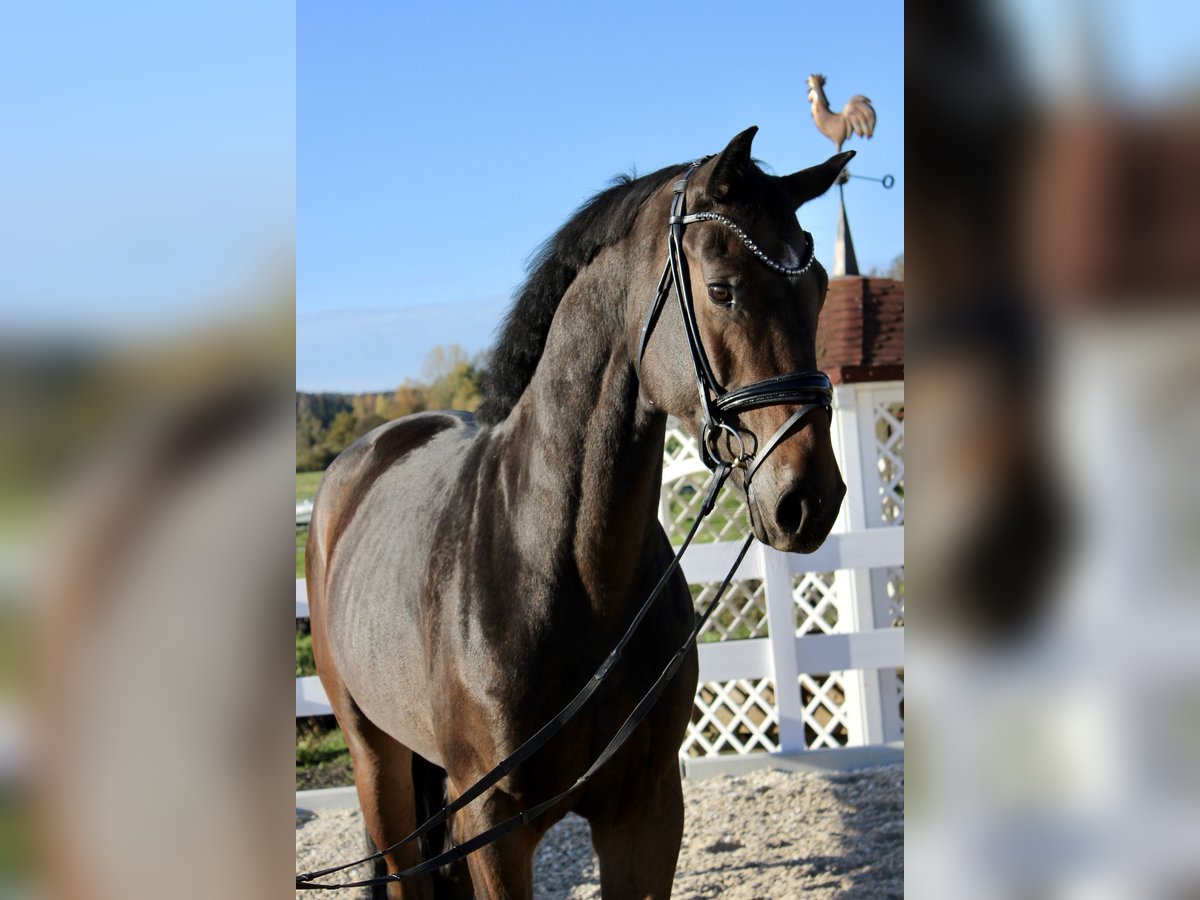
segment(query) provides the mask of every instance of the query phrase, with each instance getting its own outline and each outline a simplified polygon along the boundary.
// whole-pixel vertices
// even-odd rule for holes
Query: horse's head
[[[682,234],[683,275],[690,288],[695,324],[718,390],[725,392],[793,373],[816,373],[816,319],[828,288],[828,276],[812,256],[811,240],[798,224],[795,211],[802,203],[826,192],[853,153],[843,153],[818,166],[783,177],[767,176],[751,160],[752,128],[734,138],[723,152],[705,162],[691,174],[684,196],[687,214],[717,213],[720,219],[690,220]],[[721,419],[731,427],[705,430],[713,408],[702,401],[682,313],[673,292],[641,353],[642,389],[651,402],[685,422],[701,442],[706,440],[716,461],[744,461],[736,478],[745,487],[747,471],[754,473],[748,492],[751,524],[758,539],[780,550],[812,552],[829,533],[846,490],[830,443],[830,415],[823,403],[810,404],[792,395],[774,399],[765,395]],[[646,208],[644,217],[656,238],[647,271],[662,267],[673,188],[669,185]],[[641,326],[649,297],[632,300],[637,327]],[[787,427],[790,419],[806,407],[808,411]]]

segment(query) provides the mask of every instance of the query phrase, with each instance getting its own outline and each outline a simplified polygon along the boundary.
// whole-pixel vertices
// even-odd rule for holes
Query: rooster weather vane
[[[876,114],[870,100],[862,95],[854,95],[839,112],[833,112],[824,92],[826,77],[819,74],[811,74],[807,81],[812,116],[816,127],[836,145],[837,152],[841,152],[843,143],[853,135],[869,140],[873,135],[876,123]],[[879,178],[851,174],[845,168],[837,179],[839,194],[839,219],[834,258],[834,276],[860,274],[858,268],[845,209],[843,186],[851,177],[879,182],[889,190],[896,180],[890,174]]]

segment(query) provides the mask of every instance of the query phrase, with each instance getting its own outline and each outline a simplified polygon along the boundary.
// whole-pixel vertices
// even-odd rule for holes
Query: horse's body
[[[663,186],[681,166],[609,191],[611,202],[630,209],[586,207],[556,238],[527,291],[556,294],[549,310],[523,297],[509,317],[496,366],[527,369],[480,410],[484,425],[465,413],[423,413],[381,426],[348,449],[330,468],[317,496],[308,544],[308,578],[316,665],[353,756],[357,787],[372,841],[385,848],[478,778],[560,710],[597,668],[673,556],[656,516],[667,410],[688,418],[696,387],[671,379],[678,366],[666,337],[652,342],[640,379],[630,349],[636,347],[642,309],[662,264]],[[677,755],[690,713],[698,674],[694,650],[649,717],[597,778],[546,814],[469,857],[469,868],[394,884],[395,896],[463,895],[532,896],[532,852],[545,830],[572,808],[590,821],[605,897],[669,896],[684,822]],[[457,843],[569,786],[596,757],[693,625],[692,601],[683,575],[676,575],[601,689],[558,736],[451,821]],[[758,515],[767,540],[793,516],[789,541],[808,544],[828,531],[830,496],[805,494],[803,512],[791,481],[829,460],[827,432],[804,426],[787,443],[798,449],[761,477],[768,497]],[[591,211],[627,218],[620,228],[594,216],[588,228],[614,231],[561,266],[572,226]],[[420,861],[417,845],[387,855],[388,870],[397,871]],[[719,349],[712,362],[730,382],[746,378]],[[758,352],[773,358],[776,335],[757,335],[745,325]],[[759,410],[746,414],[747,428],[763,428],[782,414]],[[510,340],[523,326],[535,333],[531,343]],[[811,351],[812,333],[790,341]],[[439,835],[424,853],[441,851]]]
[[[449,793],[457,795],[562,708],[596,669],[673,556],[656,516],[664,416],[642,422],[640,438],[629,433],[637,398],[636,379],[615,383],[598,404],[591,382],[561,378],[559,366],[542,365],[532,387],[547,403],[527,403],[497,427],[481,428],[467,414],[425,413],[390,423],[369,434],[339,457],[322,484],[310,532],[312,622],[319,669],[340,722],[387,746],[402,769],[407,750],[449,772]],[[658,873],[636,891],[669,890],[683,822],[676,757],[696,689],[696,663],[693,655],[641,733],[574,800],[574,807],[591,821],[597,849],[609,858],[606,875],[641,853]],[[503,793],[484,805],[486,815],[458,815],[455,825],[458,841],[567,787],[595,757],[692,627],[692,602],[681,575],[654,607],[611,679],[562,734],[502,783]],[[507,890],[517,896],[531,883],[530,853],[545,830],[569,810],[565,805],[487,851]],[[377,799],[384,820],[394,816],[407,824],[372,835],[381,848],[408,833],[416,822],[398,785],[389,785]],[[578,351],[563,346],[564,358],[582,362]],[[503,896],[498,883],[490,883],[487,896]],[[586,343],[594,342],[594,331],[579,329]]]

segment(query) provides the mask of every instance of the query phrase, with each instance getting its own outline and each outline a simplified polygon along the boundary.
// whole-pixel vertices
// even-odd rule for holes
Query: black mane
[[[687,164],[678,164],[641,177],[618,176],[611,186],[586,202],[531,258],[528,277],[503,322],[489,360],[483,388],[484,398],[476,414],[477,421],[486,425],[496,424],[507,417],[530,382],[542,353],[553,318],[563,295],[581,270],[603,249],[627,235],[642,205],[666,180],[683,172]]]

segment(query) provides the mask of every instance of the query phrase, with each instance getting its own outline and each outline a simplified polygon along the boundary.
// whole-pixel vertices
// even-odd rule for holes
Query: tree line
[[[444,409],[475,411],[482,399],[481,384],[485,373],[483,354],[471,358],[460,345],[437,346],[427,356],[422,369],[423,380],[409,379],[392,391],[351,394],[331,393],[296,393],[296,465],[298,471],[323,470],[344,449],[360,437],[388,421],[421,411]]]

